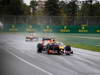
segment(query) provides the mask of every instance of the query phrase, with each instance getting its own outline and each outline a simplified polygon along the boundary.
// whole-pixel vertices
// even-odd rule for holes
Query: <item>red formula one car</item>
[[[34,41],[38,40],[38,36],[37,38],[36,36],[31,34],[31,35],[26,36],[25,40],[28,41]]]

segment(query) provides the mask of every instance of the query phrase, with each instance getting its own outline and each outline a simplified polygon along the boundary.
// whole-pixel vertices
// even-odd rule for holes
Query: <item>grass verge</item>
[[[76,48],[80,48],[93,51],[100,52],[100,47],[93,46],[81,44],[68,44],[71,46]]]

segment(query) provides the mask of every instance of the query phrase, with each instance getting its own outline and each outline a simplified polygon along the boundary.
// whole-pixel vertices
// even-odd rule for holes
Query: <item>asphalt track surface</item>
[[[74,52],[74,54],[70,56],[62,55],[48,55],[44,53],[42,54],[38,54],[36,51],[36,46],[39,41],[31,42],[25,42],[25,34],[17,34],[19,33],[13,34],[2,34],[4,33],[0,34],[0,75],[100,75],[100,54],[99,52],[95,52],[84,50],[83,50],[76,48],[72,48],[72,49]]]

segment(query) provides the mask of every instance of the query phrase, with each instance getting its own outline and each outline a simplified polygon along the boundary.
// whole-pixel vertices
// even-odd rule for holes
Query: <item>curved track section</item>
[[[0,75],[100,75],[100,53],[98,52],[94,52],[86,50],[84,50],[76,48],[72,48],[74,52],[74,54],[70,56],[60,55],[56,55],[38,54],[36,51],[36,46],[39,41],[31,42],[25,42],[25,34],[0,34],[0,53],[1,65],[0,63],[1,69],[1,73]]]

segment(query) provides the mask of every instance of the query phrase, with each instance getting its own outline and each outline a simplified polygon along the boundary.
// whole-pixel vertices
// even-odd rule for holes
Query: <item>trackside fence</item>
[[[52,32],[67,33],[100,33],[100,17],[94,16],[95,17],[87,16],[76,16],[72,17],[68,16],[69,17],[55,16],[50,17],[52,16],[0,16],[0,32]]]

